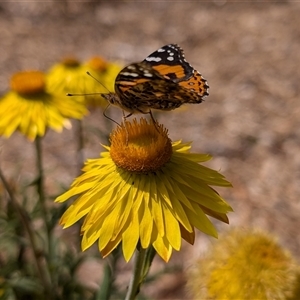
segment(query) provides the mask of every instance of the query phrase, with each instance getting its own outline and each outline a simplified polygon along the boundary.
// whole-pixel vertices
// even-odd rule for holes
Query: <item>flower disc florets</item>
[[[108,66],[108,63],[102,58],[97,56],[90,59],[87,63],[87,64],[91,69],[99,72],[103,72],[107,70]]]
[[[45,91],[45,77],[43,73],[39,71],[22,71],[24,72],[19,72],[14,74],[11,78],[10,85],[12,90],[18,93],[18,94],[32,96],[41,93]]]
[[[62,64],[66,67],[71,67],[69,68],[76,67],[80,66],[80,62],[79,61],[76,57],[71,56],[63,58],[61,62],[62,62]]]
[[[168,135],[168,131],[161,125],[154,125],[153,123],[149,123],[143,118],[139,124],[135,119],[132,124],[128,122],[126,122],[116,129],[110,136],[111,145],[110,152],[111,157],[117,166],[128,171],[139,173],[148,173],[158,171],[170,160],[172,153],[172,145]]]

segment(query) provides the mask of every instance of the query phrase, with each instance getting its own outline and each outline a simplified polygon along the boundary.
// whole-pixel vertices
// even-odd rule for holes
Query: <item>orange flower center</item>
[[[107,70],[108,64],[103,58],[99,57],[92,57],[87,63],[88,66],[92,69],[96,71],[103,72]]]
[[[70,57],[66,57],[62,59],[62,64],[66,67],[71,67],[69,68],[78,67],[80,65],[80,61],[76,58],[72,56],[68,56]]]
[[[15,73],[12,77],[10,83],[11,89],[16,92],[23,95],[33,95],[45,92],[45,74],[39,71],[23,71],[21,72]]]
[[[110,134],[111,145],[110,150],[110,154],[112,159],[117,166],[128,171],[145,174],[146,173],[158,171],[169,161],[172,155],[172,146],[171,141],[168,136],[168,131],[162,125],[158,124],[149,123],[143,117],[139,124],[135,118],[132,123],[127,121]]]

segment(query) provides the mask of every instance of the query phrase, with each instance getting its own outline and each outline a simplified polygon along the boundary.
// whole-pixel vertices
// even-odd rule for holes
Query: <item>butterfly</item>
[[[115,80],[115,93],[101,94],[111,104],[121,108],[130,113],[125,118],[130,116],[135,113],[150,114],[153,121],[154,121],[151,111],[153,109],[167,111],[175,109],[186,103],[201,103],[204,97],[208,95],[208,86],[207,82],[198,71],[195,70],[185,59],[183,50],[176,44],[169,44],[162,47],[145,58],[142,62],[130,64],[120,71]]]

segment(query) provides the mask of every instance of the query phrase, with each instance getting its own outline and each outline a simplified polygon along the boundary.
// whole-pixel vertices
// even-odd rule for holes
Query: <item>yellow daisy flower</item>
[[[66,228],[72,225],[80,219],[85,217],[82,229],[82,249],[85,250],[98,240],[99,249],[104,257],[108,255],[122,242],[123,253],[126,261],[130,260],[138,244],[145,249],[152,245],[156,251],[165,261],[169,260],[173,249],[180,250],[181,246],[181,237],[191,244],[194,243],[196,228],[209,235],[217,237],[217,232],[207,215],[228,223],[227,213],[233,210],[211,186],[220,186],[227,187],[232,186],[221,174],[198,163],[210,160],[211,155],[190,153],[191,143],[171,142],[167,131],[162,125],[149,123],[143,117],[139,123],[135,120],[131,123],[126,121],[110,135],[111,147],[105,146],[106,152],[101,153],[101,158],[87,160],[83,170],[83,174],[75,179],[70,189],[55,200],[62,203],[73,196],[77,196],[76,200],[67,210],[61,218],[61,224]]]
[[[118,64],[110,63],[99,57],[94,57],[84,63],[82,63],[74,57],[69,57],[62,60],[62,62],[55,65],[49,70],[47,77],[50,91],[54,93],[67,94],[65,93],[78,94],[87,94],[97,92],[99,95],[96,94],[88,96],[88,95],[79,98],[84,100],[86,104],[93,107],[99,106],[103,107],[107,106],[107,101],[100,96],[100,93],[114,92],[114,81],[121,68]],[[98,80],[96,80],[87,75],[87,70],[93,76]]]
[[[71,124],[68,118],[73,118],[80,119],[88,112],[83,104],[74,101],[65,96],[58,97],[48,93],[44,74],[39,71],[23,71],[13,75],[10,82],[11,90],[0,99],[0,134],[6,137],[10,137],[14,131],[18,130],[33,141],[38,136],[43,136],[48,127],[53,129],[58,132],[62,131],[63,127],[70,128]]]

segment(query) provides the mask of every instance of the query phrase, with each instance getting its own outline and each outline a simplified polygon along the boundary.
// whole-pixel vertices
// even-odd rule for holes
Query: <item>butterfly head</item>
[[[100,95],[109,102],[109,104],[116,106],[126,111],[127,111],[131,112],[132,110],[131,108],[126,106],[121,100],[119,96],[115,93],[105,93]]]
[[[101,94],[102,97],[107,100],[110,104],[115,105],[117,105],[118,106],[120,102],[117,95],[113,93],[104,93],[106,94]]]

